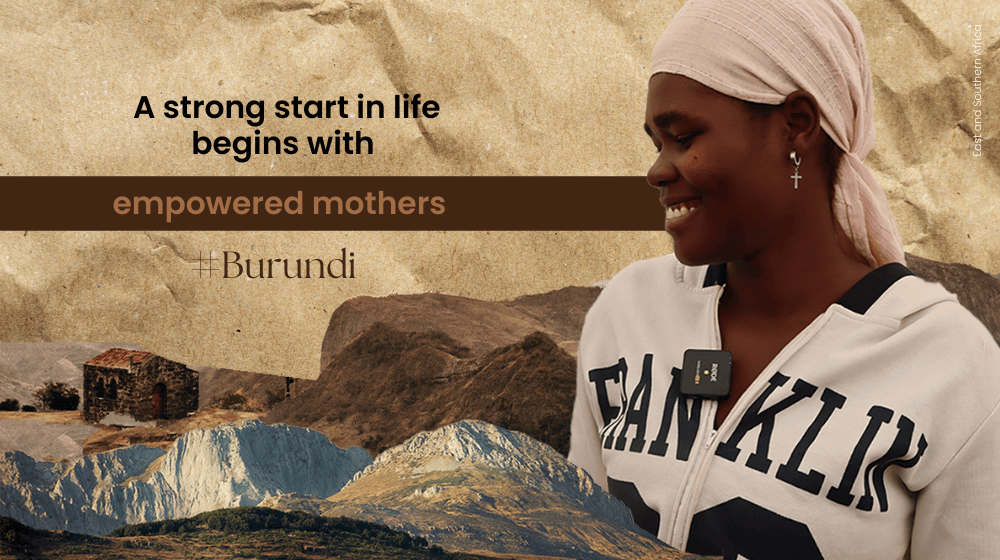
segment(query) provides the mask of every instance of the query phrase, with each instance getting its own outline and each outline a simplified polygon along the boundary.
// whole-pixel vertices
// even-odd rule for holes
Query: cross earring
[[[799,167],[801,163],[801,158],[797,157],[796,151],[792,151],[789,156],[790,160],[792,161],[795,166],[795,173],[791,176],[795,181],[794,187],[797,191],[799,179],[803,178],[799,174]]]

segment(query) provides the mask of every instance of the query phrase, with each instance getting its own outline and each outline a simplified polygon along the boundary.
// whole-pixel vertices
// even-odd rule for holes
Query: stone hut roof
[[[112,348],[89,360],[84,364],[89,365],[122,369],[128,369],[132,363],[141,363],[153,357],[153,353],[145,351],[134,350],[130,350],[119,348]]]

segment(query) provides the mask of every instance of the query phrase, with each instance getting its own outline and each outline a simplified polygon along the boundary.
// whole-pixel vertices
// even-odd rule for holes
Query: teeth
[[[666,218],[669,220],[679,218],[684,216],[692,210],[686,206],[678,206],[677,208],[673,207],[667,208],[666,213]]]

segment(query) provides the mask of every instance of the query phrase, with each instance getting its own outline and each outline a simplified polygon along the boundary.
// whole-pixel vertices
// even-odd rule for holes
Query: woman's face
[[[728,262],[748,257],[762,249],[781,232],[784,220],[794,211],[793,167],[788,157],[787,128],[781,111],[775,111],[768,117],[753,116],[742,101],[726,96],[684,76],[663,73],[652,76],[649,84],[645,127],[659,153],[647,174],[649,184],[660,189],[660,200],[666,211],[665,229],[673,237],[675,254],[682,263],[693,265]]]

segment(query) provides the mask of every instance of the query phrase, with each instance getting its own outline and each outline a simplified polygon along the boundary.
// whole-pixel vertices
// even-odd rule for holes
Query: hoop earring
[[[799,167],[801,163],[801,158],[797,157],[796,151],[792,151],[789,156],[790,160],[792,161],[795,166],[795,170],[794,174],[789,176],[795,180],[794,187],[797,190],[799,187],[798,182],[802,178],[799,174]]]

